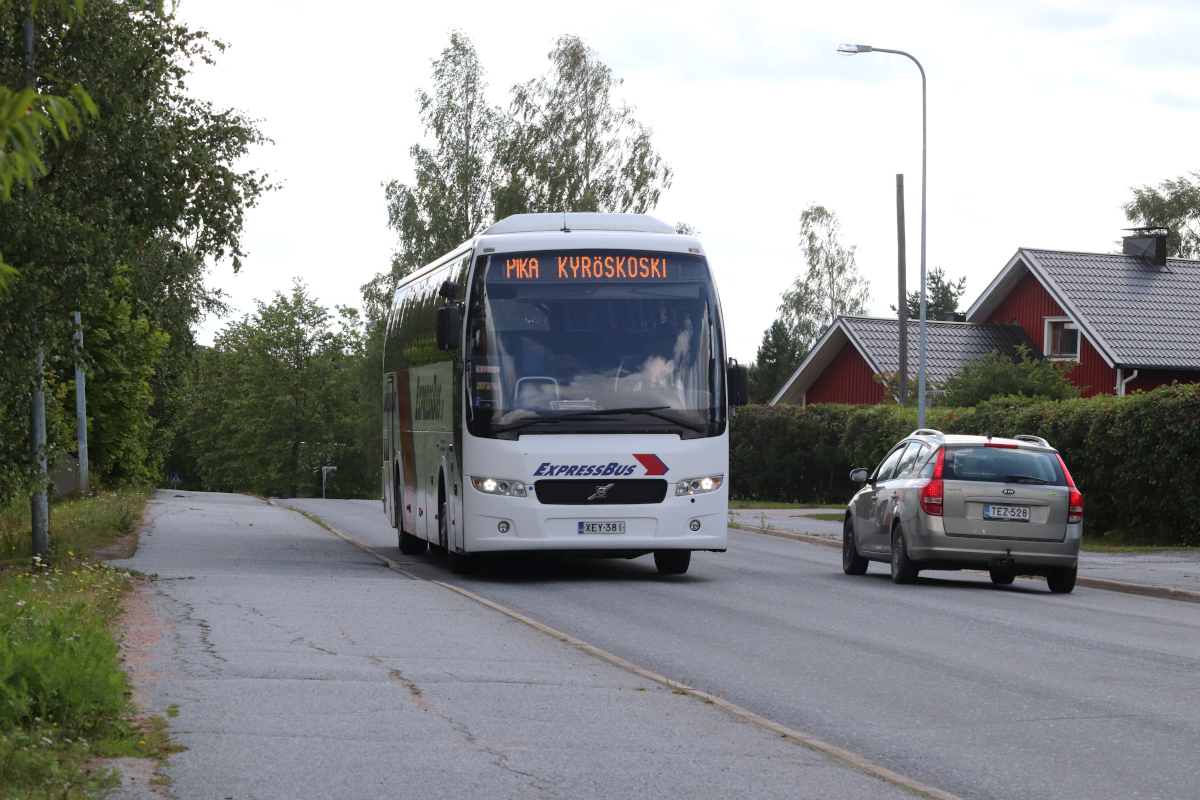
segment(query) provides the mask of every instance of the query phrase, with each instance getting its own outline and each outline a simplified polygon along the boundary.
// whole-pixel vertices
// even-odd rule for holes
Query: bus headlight
[[[484,493],[507,496],[520,497],[526,497],[526,487],[522,482],[513,480],[485,477],[472,477],[472,482],[476,490]]]
[[[720,488],[723,482],[723,475],[721,475],[682,480],[678,482],[675,491],[675,496],[683,496],[707,493],[715,491]]]

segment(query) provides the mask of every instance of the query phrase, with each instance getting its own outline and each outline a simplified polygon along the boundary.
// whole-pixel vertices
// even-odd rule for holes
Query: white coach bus
[[[396,290],[388,318],[384,352],[383,477],[385,507],[404,553],[445,552],[455,573],[471,568],[476,554],[509,551],[571,551],[581,556],[632,558],[652,553],[660,573],[685,573],[693,550],[726,550],[730,406],[746,403],[747,368],[726,359],[721,309],[702,245],[651,216],[628,214],[556,213],[510,216],[404,280]]]

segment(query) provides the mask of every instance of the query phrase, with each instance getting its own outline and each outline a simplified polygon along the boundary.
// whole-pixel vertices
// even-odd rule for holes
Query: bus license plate
[[[578,534],[625,534],[625,521],[616,521],[594,520],[592,521],[578,521]]]
[[[1030,508],[1026,507],[998,505],[984,505],[984,519],[1001,519],[1026,522],[1030,520]]]

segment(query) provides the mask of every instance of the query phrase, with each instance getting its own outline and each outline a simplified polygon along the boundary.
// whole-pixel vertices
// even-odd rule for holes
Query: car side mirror
[[[851,481],[859,483],[865,483],[869,481],[869,471],[864,468],[857,468],[852,470],[849,477]]]
[[[728,401],[730,406],[738,407],[747,405],[749,401],[748,366],[739,364],[732,358],[727,366],[727,379]]]
[[[442,350],[457,350],[461,343],[461,309],[457,306],[445,306],[437,309],[437,347]]]

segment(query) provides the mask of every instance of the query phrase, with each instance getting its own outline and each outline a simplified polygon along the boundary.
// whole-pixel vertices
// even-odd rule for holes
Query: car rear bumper
[[[922,513],[918,531],[913,532],[906,543],[909,556],[916,561],[931,562],[950,567],[985,568],[1004,565],[1019,571],[1022,565],[1032,568],[1069,568],[1077,565],[1082,536],[1083,523],[1066,526],[1066,533],[1063,541],[1043,541],[974,537],[946,534],[940,518],[928,516]]]

